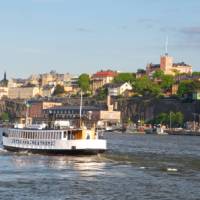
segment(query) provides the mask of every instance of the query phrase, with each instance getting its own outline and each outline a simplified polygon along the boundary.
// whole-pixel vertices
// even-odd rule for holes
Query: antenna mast
[[[168,55],[168,36],[166,37],[165,46],[165,55]]]

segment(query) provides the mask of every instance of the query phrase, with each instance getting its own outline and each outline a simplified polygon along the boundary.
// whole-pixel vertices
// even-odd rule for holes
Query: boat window
[[[66,138],[67,137],[67,133],[68,132],[64,131],[64,136],[62,137]]]
[[[51,132],[46,132],[46,139],[50,139]]]
[[[4,132],[1,134],[5,137],[8,137],[8,134]]]
[[[70,131],[68,131],[67,138],[69,141],[70,139]]]
[[[33,137],[33,139],[37,139],[37,131],[36,134],[34,131],[33,133],[32,139]]]

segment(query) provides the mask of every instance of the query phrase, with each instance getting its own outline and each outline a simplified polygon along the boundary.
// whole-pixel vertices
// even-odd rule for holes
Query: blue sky
[[[168,52],[174,57],[175,62],[184,61],[193,66],[194,70],[200,70],[200,0],[89,0],[0,0],[0,23],[1,27],[0,36],[0,72],[3,77],[3,71],[6,70],[9,77],[26,77],[32,74],[47,72],[51,70],[55,70],[62,73],[67,72],[74,74],[79,74],[83,72],[92,73],[101,69],[114,69],[122,71],[135,71],[139,68],[144,68],[148,62],[159,63],[160,55],[164,53],[165,38],[168,36],[169,40]]]

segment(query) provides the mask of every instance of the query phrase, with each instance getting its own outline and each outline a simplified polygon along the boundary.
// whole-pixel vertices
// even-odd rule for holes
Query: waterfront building
[[[43,110],[45,118],[51,121],[60,120],[67,120],[69,121],[71,125],[75,126],[75,127],[80,125],[80,106],[57,106],[59,107],[55,107],[46,109]],[[89,106],[83,106],[81,110],[81,119],[83,119],[85,124],[87,124],[87,126],[91,126],[98,121],[99,114],[99,110],[101,110],[97,107]]]
[[[31,100],[29,100],[28,103],[29,107],[28,108],[28,115],[31,119],[32,117],[32,121],[39,121],[44,119],[44,114],[43,110],[55,107],[62,106],[62,103],[61,102],[47,101]]]
[[[115,76],[117,76],[117,72],[109,70],[105,71],[101,70],[103,71],[96,72],[96,73],[92,75],[91,80],[91,86],[93,94],[95,94],[96,90],[104,86],[104,85],[112,82]]]

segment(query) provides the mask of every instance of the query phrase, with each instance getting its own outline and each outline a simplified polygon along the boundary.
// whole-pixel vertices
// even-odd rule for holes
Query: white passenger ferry
[[[3,132],[3,145],[5,149],[12,151],[26,151],[36,153],[42,153],[65,154],[95,154],[104,152],[107,149],[106,144],[106,140],[99,138],[98,132],[95,131],[95,128],[88,129],[83,127],[77,129],[73,128],[61,129],[55,130],[57,129],[35,129],[21,128],[23,129],[17,128],[12,128],[8,129]]]
[[[80,128],[75,128],[70,125],[69,121],[54,121],[54,125],[53,128],[49,129],[43,124],[39,125],[28,125],[27,121],[28,117],[28,109],[26,115],[26,120],[25,127],[21,126],[15,126],[15,128],[6,129],[3,133],[3,145],[5,149],[12,151],[26,151],[36,153],[43,153],[66,154],[95,154],[104,152],[107,148],[106,140],[102,139],[94,127],[89,129],[84,126],[82,122],[82,91],[81,91],[80,114]]]

